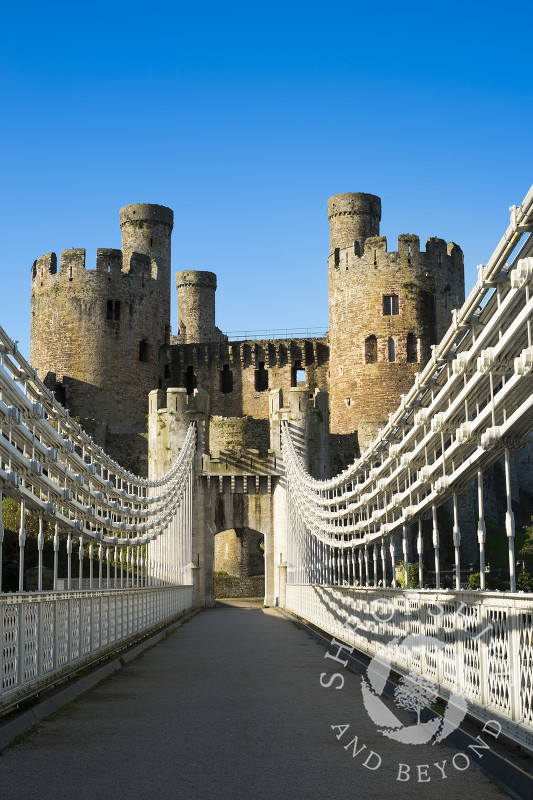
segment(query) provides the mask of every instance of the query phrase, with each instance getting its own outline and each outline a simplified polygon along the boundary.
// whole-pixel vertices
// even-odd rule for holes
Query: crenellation
[[[464,291],[462,252],[455,244],[431,236],[422,252],[417,234],[400,234],[396,251],[388,252],[387,237],[380,235],[381,199],[373,194],[349,193],[331,198],[327,205],[330,224],[329,291],[329,336],[229,341],[215,324],[216,273],[186,269],[175,274],[178,297],[178,333],[170,337],[170,247],[174,213],[159,205],[135,204],[121,208],[122,250],[102,248],[97,251],[96,270],[86,270],[84,249],[66,250],[61,254],[59,274],[54,253],[40,257],[32,266],[32,360],[87,428],[96,432],[99,442],[136,471],[146,472],[146,417],[150,390],[166,391],[164,402],[188,404],[173,411],[189,415],[203,390],[209,398],[210,414],[218,419],[247,420],[246,429],[259,436],[269,412],[269,392],[278,387],[288,399],[292,390],[308,396],[318,389],[330,389],[332,462],[337,468],[357,454],[357,435],[364,446],[412,384],[414,377],[431,355],[431,348],[449,325],[452,309],[460,305]],[[223,425],[217,426],[217,447],[224,450]]]
[[[344,230],[345,239],[341,241],[338,218],[330,211],[339,204],[337,198],[331,198],[328,208],[331,230],[331,241],[339,247],[344,243],[346,250],[332,248],[329,260],[329,304],[330,316],[329,345],[331,429],[338,448],[344,438],[351,449],[355,430],[359,432],[359,446],[365,446],[378,428],[385,424],[388,415],[398,404],[401,393],[409,389],[416,374],[429,359],[432,345],[440,339],[451,322],[451,308],[460,306],[465,298],[461,248],[447,246],[442,240],[430,239],[427,252],[421,251],[419,237],[413,233],[398,236],[398,251],[387,253],[387,239],[380,236],[376,217],[374,221],[376,230],[364,239],[361,257],[353,253],[349,236],[359,228],[353,219],[351,231]],[[360,230],[368,231],[368,209],[363,203]],[[345,207],[350,196],[340,195],[340,207]],[[354,451],[346,451],[344,464],[353,459]],[[357,203],[352,214],[357,215]]]
[[[50,275],[57,275],[57,254],[53,252],[51,253],[45,254],[35,261],[32,266],[32,281],[36,279],[42,282]]]
[[[123,262],[122,251],[117,249],[103,248],[98,248],[96,258],[96,271],[114,275],[122,272]]]
[[[70,280],[74,275],[86,268],[86,250],[82,248],[75,248],[61,251],[60,256],[60,274],[67,274]]]
[[[387,253],[387,236],[373,236],[366,238],[362,255],[367,256],[374,257],[376,253]]]
[[[170,303],[170,209],[165,213],[156,207],[156,220],[162,217],[164,230],[168,233],[166,245],[154,235],[141,249],[132,246],[128,252],[110,248],[98,248],[95,269],[86,269],[85,249],[64,250],[60,257],[60,270],[54,272],[54,254],[49,254],[36,261],[32,270],[32,325],[30,358],[50,387],[89,433],[118,461],[139,474],[146,474],[148,466],[146,418],[149,391],[159,384],[159,348],[167,342],[170,333],[169,314],[165,306],[165,296]],[[134,226],[128,244],[137,244],[136,235],[141,229]],[[152,279],[154,263],[158,265],[158,280]],[[142,222],[143,234],[151,228]]]
[[[402,254],[408,257],[420,253],[420,240],[418,236],[413,234],[400,234],[398,237],[398,253]]]

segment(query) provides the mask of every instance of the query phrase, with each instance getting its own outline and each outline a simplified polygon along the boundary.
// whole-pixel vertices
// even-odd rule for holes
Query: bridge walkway
[[[486,800],[509,797],[472,763],[466,770],[462,761],[452,764],[454,751],[445,745],[403,746],[383,737],[371,723],[361,701],[360,678],[329,659],[316,641],[273,609],[264,609],[255,601],[227,601],[214,609],[201,613],[111,677],[43,723],[0,755],[0,799],[5,800],[123,800],[256,800],[346,800],[350,798],[410,800],[430,796],[434,800],[460,796]],[[338,670],[345,680],[342,690],[320,687],[321,672],[329,677]],[[410,764],[410,781],[398,781],[399,763]],[[338,741],[331,726],[347,724],[351,726]],[[353,757],[353,736],[364,749]],[[369,758],[370,750],[380,755],[381,765],[375,768],[377,757]],[[446,780],[434,763],[442,766]]]

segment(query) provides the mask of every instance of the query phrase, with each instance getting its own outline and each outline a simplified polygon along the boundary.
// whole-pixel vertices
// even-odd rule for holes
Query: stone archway
[[[215,534],[214,541],[214,598],[231,597],[264,597],[265,591],[265,582],[264,533],[248,528],[236,528],[223,530]]]

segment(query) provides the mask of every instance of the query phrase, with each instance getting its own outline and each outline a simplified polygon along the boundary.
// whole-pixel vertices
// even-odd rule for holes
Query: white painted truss
[[[83,664],[193,606],[192,522],[196,425],[192,423],[175,464],[161,479],[150,481],[131,474],[107,456],[69,415],[39,379],[4,331],[0,328],[0,709]],[[2,551],[4,536],[1,499],[7,495],[21,504],[19,543],[19,582],[17,594],[2,594]],[[24,593],[26,522],[28,514],[39,518],[38,553],[38,593]],[[45,521],[52,525],[54,533],[54,592],[42,592]],[[58,572],[58,557],[61,546],[67,549],[67,574],[61,581]],[[78,575],[74,579],[72,565],[73,545],[77,545]],[[63,593],[56,591],[61,587],[70,591]]]
[[[453,323],[398,408],[367,450],[339,476],[320,482],[305,471],[287,421],[282,422],[283,463],[286,475],[288,531],[286,607],[341,641],[372,656],[377,655],[398,672],[422,675],[445,699],[454,694],[466,701],[470,712],[482,720],[496,720],[509,735],[533,750],[532,652],[533,630],[533,595],[516,592],[515,525],[511,502],[510,450],[521,447],[533,429],[533,241],[530,235],[516,256],[512,256],[522,235],[533,231],[533,186],[520,208],[512,207],[511,224],[487,266],[479,266],[478,282],[461,309],[453,311]],[[483,473],[500,457],[505,461],[506,529],[509,553],[510,593],[485,592],[485,527],[483,501]],[[480,591],[462,591],[458,495],[477,482]],[[454,513],[455,590],[442,591],[437,507],[451,499]],[[415,590],[409,587],[408,532],[414,525],[418,554],[417,586],[427,586],[423,568],[422,520],[432,519],[432,543],[434,551],[434,589]],[[406,588],[398,588],[395,539],[401,535]],[[406,640],[421,641],[425,637],[439,644],[438,658],[428,647],[406,648]],[[373,613],[380,603],[392,612],[381,620]]]

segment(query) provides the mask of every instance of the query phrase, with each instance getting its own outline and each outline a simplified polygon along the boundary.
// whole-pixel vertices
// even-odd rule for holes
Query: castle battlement
[[[95,267],[87,269],[86,256],[86,250],[82,248],[74,248],[61,251],[59,261],[59,267],[56,253],[49,253],[42,256],[32,264],[32,289],[51,285],[56,286],[58,280],[73,281],[78,281],[87,274],[89,281],[96,275],[116,278],[117,276],[126,277],[134,276],[139,279],[140,288],[144,288],[146,281],[157,281],[157,267],[149,256],[143,253],[133,252],[129,254],[129,261],[125,261],[121,250],[109,248],[98,248]],[[52,275],[54,280],[49,281]]]
[[[400,255],[408,257],[418,255],[427,255],[432,258],[450,256],[457,260],[462,258],[462,250],[455,242],[447,242],[443,239],[436,237],[431,237],[426,240],[426,251],[420,249],[420,237],[415,234],[399,234],[397,241],[397,251],[388,251],[388,240],[386,236],[378,235],[365,238],[362,250],[356,241],[336,248],[329,255],[339,262],[335,266],[339,266],[342,260],[341,255],[346,259],[346,253],[351,254],[355,258],[363,258],[370,255],[374,255],[374,251],[385,253],[389,256]]]
[[[30,358],[48,385],[95,438],[98,443],[134,472],[147,472],[146,425],[149,391],[159,384],[159,348],[170,342],[170,272],[173,211],[163,206],[135,203],[120,210],[122,248],[98,248],[94,267],[88,268],[85,248],[64,249],[59,256],[48,252],[32,264],[32,309]]]

